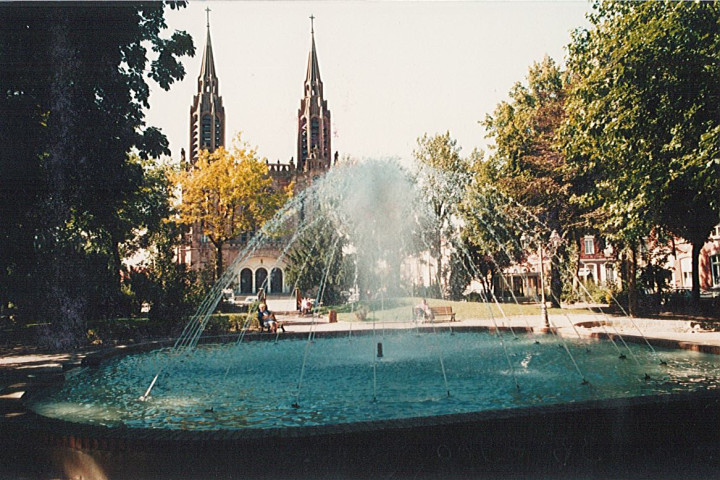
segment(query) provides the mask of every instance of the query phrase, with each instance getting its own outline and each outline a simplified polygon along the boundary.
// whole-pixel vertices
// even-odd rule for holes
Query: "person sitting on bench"
[[[285,329],[283,324],[277,321],[274,313],[270,312],[265,303],[261,303],[259,306],[257,316],[260,327],[262,332],[266,327],[269,333],[276,333],[278,326],[285,332]]]
[[[434,319],[434,314],[432,311],[425,298],[422,298],[421,303],[415,307],[417,317],[422,316],[424,320],[432,322]]]

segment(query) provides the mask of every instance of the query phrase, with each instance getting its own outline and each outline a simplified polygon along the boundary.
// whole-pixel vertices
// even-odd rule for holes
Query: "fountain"
[[[511,326],[501,304],[486,291],[484,301],[501,311],[489,327],[419,325],[411,316],[376,322],[372,312],[363,323],[372,322],[373,329],[327,332],[310,325],[307,331],[276,335],[251,335],[246,328],[231,338],[203,338],[203,330],[224,289],[237,277],[236,265],[278,232],[285,232],[288,253],[298,239],[321,221],[331,224],[332,245],[346,244],[363,296],[369,291],[383,307],[412,294],[403,285],[400,269],[407,256],[429,245],[434,218],[412,179],[393,160],[341,164],[285,206],[226,271],[174,344],[139,352],[129,349],[88,357],[86,368],[70,374],[62,386],[32,395],[28,400],[36,418],[30,437],[44,447],[38,452],[93,465],[110,478],[450,478],[472,478],[521,472],[573,478],[579,472],[614,472],[619,465],[637,472],[645,464],[640,449],[666,462],[694,442],[716,440],[719,416],[716,373],[719,359],[714,355],[657,348],[647,342],[636,345],[608,332],[609,341],[554,336],[562,315],[551,316],[549,334],[538,337],[536,328]],[[317,289],[320,302],[327,271]],[[530,217],[513,221],[538,224]]]
[[[264,341],[201,346],[192,355],[174,364],[147,401],[137,400],[138,381],[152,376],[157,365],[165,362],[168,350],[157,350],[112,359],[67,379],[63,387],[33,401],[32,409],[42,415],[80,423],[125,428],[192,430],[237,430],[336,425],[368,421],[393,420],[608,399],[661,395],[680,390],[695,391],[720,387],[720,379],[704,377],[718,367],[718,360],[712,355],[663,350],[668,366],[657,365],[648,350],[634,344],[631,349],[641,362],[620,362],[610,343],[594,341],[591,355],[585,352],[585,344],[572,339],[569,348],[577,354],[590,386],[573,370],[563,349],[534,344],[532,336],[520,334],[509,347],[520,389],[516,389],[504,362],[502,349],[493,335],[485,331],[408,333],[402,328],[386,331],[382,339],[369,332],[351,337],[319,337],[311,346],[301,394],[297,397],[298,370],[307,343],[303,338],[286,339],[282,342]],[[440,366],[440,353],[445,371]]]

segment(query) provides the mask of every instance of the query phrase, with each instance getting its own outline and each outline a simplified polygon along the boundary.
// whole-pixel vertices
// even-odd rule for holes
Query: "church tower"
[[[299,175],[319,170],[323,171],[328,169],[331,165],[331,114],[327,107],[327,102],[323,96],[323,85],[320,75],[314,36],[314,17],[311,15],[311,48],[309,53],[306,77],[304,84],[304,93],[298,113],[297,171]]]
[[[219,94],[219,84],[215,69],[209,23],[209,15],[210,9],[206,7],[207,19],[207,31],[205,48],[203,55],[200,73],[198,80],[198,92],[193,98],[193,103],[190,110],[190,164],[194,165],[201,150],[207,150],[211,152],[225,144],[225,115],[222,98]]]
[[[189,157],[186,162],[184,149],[181,153],[181,165],[185,168],[190,168],[196,163],[201,150],[207,150],[211,152],[224,145],[225,139],[225,115],[222,98],[219,94],[219,84],[215,69],[209,23],[209,15],[210,9],[206,7],[207,23],[206,43],[203,55],[198,83],[197,94],[193,96],[193,100],[190,110],[190,145]],[[178,258],[180,263],[184,263],[196,270],[212,264],[214,252],[206,237],[201,233],[200,224],[195,224],[189,229],[185,240],[178,250]]]

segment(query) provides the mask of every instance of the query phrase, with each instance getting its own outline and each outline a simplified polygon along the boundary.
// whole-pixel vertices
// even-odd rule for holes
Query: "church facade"
[[[283,188],[293,183],[296,193],[311,184],[313,179],[326,172],[337,160],[337,152],[333,157],[331,147],[331,114],[324,96],[314,36],[314,24],[311,23],[311,43],[297,124],[297,161],[292,159],[287,163],[266,163],[275,188]],[[198,83],[198,88],[190,109],[190,141],[189,158],[182,152],[181,163],[187,168],[193,168],[201,150],[213,151],[225,144],[225,114],[214,62],[209,22],[208,20],[206,40]],[[282,241],[274,245],[266,244],[254,251],[237,269],[239,274],[233,285],[237,294],[255,294],[262,288],[267,295],[291,293],[293,286],[287,284],[285,272],[287,265],[281,256]],[[202,233],[201,224],[190,228],[178,250],[178,262],[187,264],[190,268],[197,271],[213,267],[215,260],[215,248]],[[223,247],[223,256],[225,267],[233,263],[252,237],[254,232],[244,232]]]

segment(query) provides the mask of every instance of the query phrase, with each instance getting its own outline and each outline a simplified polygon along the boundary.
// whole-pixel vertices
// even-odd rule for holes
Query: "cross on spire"
[[[311,21],[311,34],[314,34],[314,20],[315,18],[313,14],[309,17]]]
[[[209,29],[209,16],[211,9],[208,7],[206,7],[205,12],[206,10],[207,20],[207,26]]]

